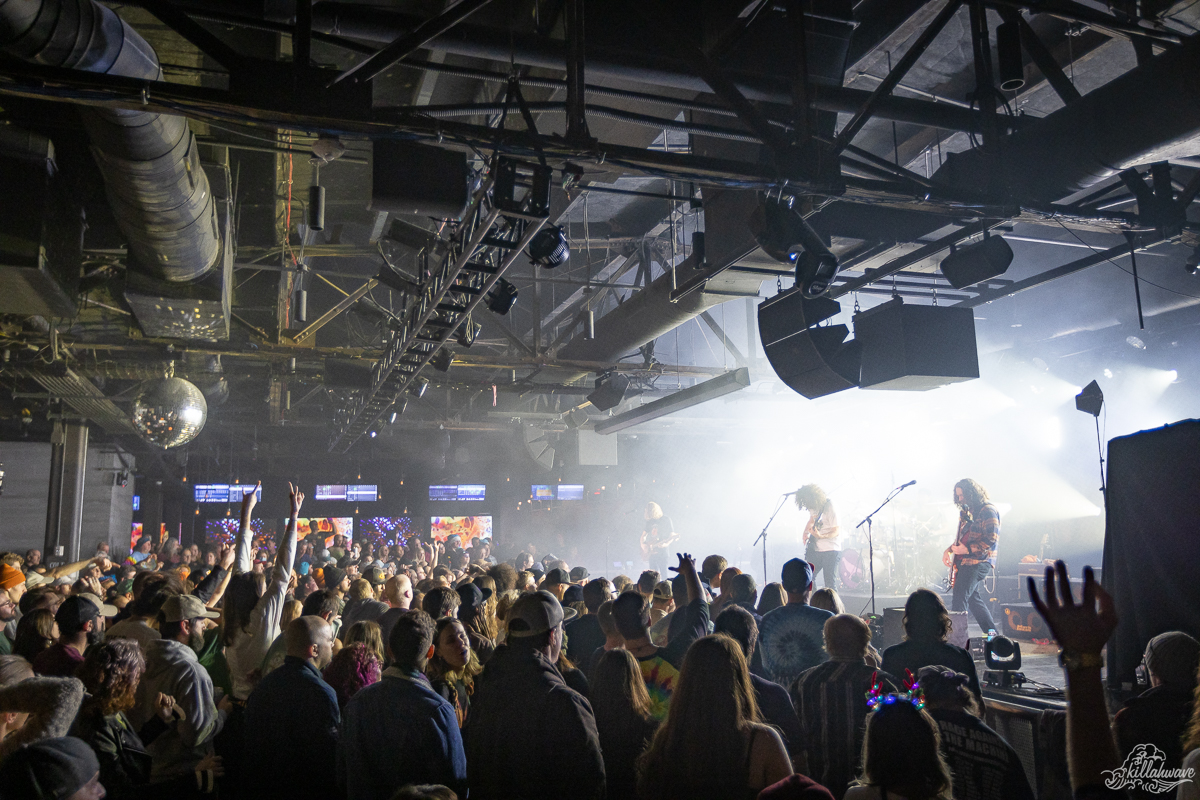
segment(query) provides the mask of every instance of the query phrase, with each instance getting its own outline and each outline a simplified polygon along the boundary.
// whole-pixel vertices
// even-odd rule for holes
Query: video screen
[[[429,488],[429,501],[456,501],[458,498],[458,485],[431,485]]]
[[[235,546],[240,520],[232,516],[205,521],[205,542],[210,547]],[[267,547],[269,543],[278,542],[279,534],[282,529],[279,523],[273,519],[259,518],[252,518],[250,522],[252,559],[256,558],[258,549]]]
[[[444,542],[452,535],[458,535],[464,548],[469,547],[471,542],[476,539],[492,539],[492,515],[484,516],[436,516],[431,518],[431,530],[432,536],[435,540]]]
[[[140,495],[132,495],[132,510],[136,511],[140,510]]]
[[[364,543],[370,541],[378,548],[384,546],[392,546],[398,544],[405,544],[415,535],[411,517],[373,517],[369,518],[359,518],[356,524],[356,534],[359,542]]]
[[[465,484],[461,485],[430,485],[429,490],[429,501],[484,501],[486,494],[486,485]]]
[[[130,552],[132,553],[136,548],[138,542],[142,537],[144,533],[143,522],[133,522],[132,526],[130,544]],[[167,536],[167,531],[165,523],[160,523],[160,534],[157,540],[153,542],[155,553],[165,541]]]
[[[584,496],[584,485],[573,485],[561,484],[557,486],[557,498],[561,501],[571,501],[582,500]]]
[[[553,486],[549,485],[531,485],[531,499],[536,500],[550,500],[554,498]]]
[[[315,533],[323,537],[324,545],[327,548],[333,545],[334,537],[339,534],[345,536],[347,544],[352,543],[354,525],[354,521],[352,517],[301,518],[297,520],[297,540],[303,540],[306,536]]]
[[[194,489],[194,500],[198,503],[241,503],[245,495],[255,488],[255,485],[231,484],[195,484]],[[261,489],[257,490],[257,499],[261,502]]]
[[[337,501],[370,502],[376,501],[378,496],[378,485],[316,485],[314,499],[320,501]]]

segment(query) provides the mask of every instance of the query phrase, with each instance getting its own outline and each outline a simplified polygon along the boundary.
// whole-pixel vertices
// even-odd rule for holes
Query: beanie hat
[[[27,581],[24,573],[6,563],[0,562],[0,588],[5,590],[13,588]]]
[[[9,755],[0,768],[0,784],[4,797],[37,798],[47,800],[66,800],[87,784],[99,773],[99,763],[91,747],[77,737],[48,738],[22,746]]]

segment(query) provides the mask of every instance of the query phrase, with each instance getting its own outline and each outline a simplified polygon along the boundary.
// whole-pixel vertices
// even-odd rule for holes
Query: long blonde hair
[[[497,616],[497,609],[499,600],[496,588],[496,582],[490,575],[481,575],[474,578],[472,582],[482,590],[490,590],[491,594],[484,602],[472,621],[472,627],[478,634],[494,641],[498,635],[499,627]]]
[[[687,651],[671,700],[666,721],[660,726],[647,750],[638,761],[638,779],[639,795],[661,799],[741,796],[747,792],[742,768],[747,738],[754,723],[761,722],[745,658],[740,645],[727,635],[717,634],[698,639]]]
[[[650,520],[659,519],[664,516],[661,508],[656,502],[649,502],[645,509],[645,519]]]

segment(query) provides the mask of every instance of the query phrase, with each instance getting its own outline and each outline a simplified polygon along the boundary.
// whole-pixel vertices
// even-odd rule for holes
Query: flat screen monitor
[[[353,517],[325,517],[321,518],[302,518],[297,520],[297,537],[299,541],[312,534],[316,534],[321,537],[326,548],[332,546],[336,535],[344,535],[348,546],[353,540],[354,521]],[[282,524],[287,524],[285,519]]]
[[[353,502],[373,502],[377,500],[378,494],[378,489],[377,485],[348,485],[346,488],[346,500]]]
[[[207,544],[214,547],[235,546],[240,523],[238,519],[230,517],[205,521],[205,539]],[[259,559],[259,550],[267,547],[269,543],[278,542],[278,535],[281,529],[275,520],[263,518],[252,518],[250,522],[251,536],[251,559]]]
[[[531,485],[531,499],[536,500],[549,500],[554,498],[553,486],[549,485]]]
[[[194,500],[198,503],[240,503],[246,494],[255,489],[255,484],[195,484],[194,489]],[[261,489],[259,489],[256,498],[261,501]]]
[[[577,485],[559,484],[557,487],[557,498],[561,501],[569,501],[582,500],[584,496],[584,485]]]
[[[358,541],[363,542],[371,541],[377,548],[383,546],[392,546],[398,544],[406,544],[414,535],[412,517],[366,517],[358,519],[355,525],[355,531]]]
[[[347,485],[316,485],[314,495],[314,500],[319,501],[329,501],[346,500],[347,492]]]
[[[458,498],[458,485],[431,485],[429,488],[429,501],[456,501]]]
[[[486,485],[458,485],[457,499],[460,501],[484,501],[486,493]]]
[[[483,516],[436,516],[431,518],[431,533],[433,538],[438,541],[445,541],[452,535],[458,535],[464,548],[469,547],[471,542],[477,539],[492,539],[492,515]]]

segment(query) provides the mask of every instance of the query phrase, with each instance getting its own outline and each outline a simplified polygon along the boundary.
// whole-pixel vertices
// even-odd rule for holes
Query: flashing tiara
[[[873,673],[870,690],[866,694],[868,709],[874,710],[881,705],[889,705],[898,702],[908,702],[918,709],[922,709],[926,706],[924,692],[911,670],[905,669],[904,692],[885,692],[884,683],[880,680],[878,671]]]

